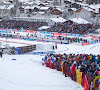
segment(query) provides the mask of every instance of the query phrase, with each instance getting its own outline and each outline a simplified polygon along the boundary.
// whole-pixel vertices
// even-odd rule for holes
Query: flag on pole
[[[51,56],[51,61],[53,64],[54,61],[52,57]]]
[[[42,57],[42,65],[44,65],[44,59]]]
[[[82,78],[82,72],[80,72],[77,68],[76,70],[76,75],[77,83],[81,84]]]
[[[84,90],[89,90],[89,87],[88,82],[85,74],[84,81]]]

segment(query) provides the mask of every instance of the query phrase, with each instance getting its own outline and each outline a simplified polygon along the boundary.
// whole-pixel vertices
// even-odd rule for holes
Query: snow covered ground
[[[97,55],[100,54],[100,43],[96,43],[98,44],[94,44],[83,46],[75,44],[69,44],[65,45],[67,44],[62,45],[58,45],[58,50],[56,50],[56,53],[61,53],[61,54],[65,53],[70,54],[70,53],[79,54],[93,54]]]
[[[41,65],[41,58],[44,56],[37,55],[39,56],[35,55],[36,56],[32,55],[26,55],[16,56],[18,55],[13,56],[7,55],[3,55],[3,58],[0,58],[0,90],[62,90],[60,89],[65,90],[83,90],[83,88],[79,85],[73,81],[69,78],[64,77],[64,75],[60,72],[51,69]],[[17,60],[12,60],[12,59],[16,59]]]
[[[54,50],[56,53],[61,53],[61,54],[65,53],[70,54],[70,53],[81,54],[81,53],[86,54],[93,54],[97,55],[100,54],[100,43],[94,44],[83,46],[82,47],[80,42],[80,44],[78,43],[74,43],[70,44],[58,44],[57,46],[58,48]],[[48,42],[44,42],[30,41],[19,39],[13,39],[9,38],[8,40],[7,38],[8,43],[7,44],[9,44],[9,46],[14,47],[16,47],[28,45],[35,45],[33,44],[37,45],[40,44],[46,46],[44,47],[40,48],[40,50],[38,48],[38,50],[35,51],[40,51],[42,50],[43,51],[43,49],[41,48],[44,48],[45,52],[47,48],[48,51],[48,46],[45,45],[49,45],[50,48],[50,45],[54,45],[52,43]],[[0,38],[0,41],[1,47],[5,45],[6,43],[6,40],[5,38]],[[52,46],[50,49],[51,52],[52,48]]]
[[[0,90],[62,90],[85,90],[79,84],[73,81],[68,77],[64,77],[64,75],[60,72],[56,70],[51,69],[41,65],[42,61],[42,58],[45,56],[43,55],[3,55],[3,58],[0,58]],[[89,53],[96,54],[100,54],[100,43],[96,43],[98,44],[94,44],[85,46],[78,45],[76,44],[72,44],[66,45],[60,44],[58,45],[58,49],[55,49],[55,52],[58,53],[76,53],[82,53],[91,54]],[[25,41],[25,43],[27,42],[28,44],[28,41]],[[18,41],[16,40],[15,40],[16,42]],[[35,41],[34,43],[36,43]],[[32,42],[33,44],[33,41]],[[13,60],[14,59],[16,60]]]

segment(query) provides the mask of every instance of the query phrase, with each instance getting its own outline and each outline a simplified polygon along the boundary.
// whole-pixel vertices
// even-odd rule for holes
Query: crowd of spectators
[[[73,22],[69,20],[70,21],[67,21],[63,23],[57,23],[47,30],[53,32],[66,33],[70,33],[81,34],[85,34],[90,33],[94,31],[95,31],[95,26],[91,24],[79,24],[73,23]]]
[[[69,41],[67,42],[69,43],[75,43],[73,42],[78,43],[84,42],[85,43],[89,42],[89,40],[77,37],[64,37],[60,36],[56,39],[63,40]],[[92,39],[91,40],[92,42]],[[99,42],[100,42],[100,41],[99,40]]]
[[[45,56],[43,60],[46,66],[51,68],[53,69],[57,69],[58,71],[62,71],[65,76],[68,76],[72,78],[72,80],[76,81],[76,69],[77,69],[84,74],[81,75],[87,75],[88,79],[88,82],[90,86],[92,81],[93,82],[94,79],[95,81],[96,76],[100,76],[100,55],[96,55],[88,54],[90,55],[86,54],[75,54],[77,55],[73,54],[49,54]],[[90,89],[93,90],[99,90],[97,89]]]
[[[73,23],[73,22],[69,20],[70,21],[68,21],[61,23],[56,23],[52,26],[49,27],[51,28],[45,29],[40,30],[43,31],[54,32],[63,33],[70,33],[81,34],[85,34],[95,31],[95,26],[91,24],[79,24]],[[23,21],[13,20],[3,20],[1,21],[0,22],[0,28],[6,28],[10,29],[8,28],[17,29],[21,29],[22,28],[27,30],[31,30],[38,31],[40,27],[45,26],[47,26],[49,24],[45,22],[36,21],[38,22]]]
[[[4,28],[13,29],[18,29],[18,30],[22,28],[26,30],[32,30],[37,31],[39,27],[46,26],[48,24],[45,22],[41,22],[37,21],[37,22],[23,21],[11,20],[4,20],[0,21],[0,28]]]
[[[72,33],[83,34],[87,34],[87,33],[92,31],[95,30],[95,26],[90,24],[76,24],[69,20],[70,21],[68,21],[61,23],[54,23],[56,24],[50,27],[51,28],[46,29],[46,31],[51,32],[66,33]],[[11,29],[16,29],[20,30],[22,27],[25,31],[26,30],[38,31],[40,27],[45,26],[46,26],[49,24],[45,22],[38,22],[40,21],[36,22],[30,21],[32,22],[26,21],[11,20],[3,20],[1,21],[0,22],[0,28],[9,29],[13,28]],[[75,42],[80,43],[84,42],[85,43],[89,42],[89,40],[83,38],[75,37],[68,37],[60,36],[56,38],[59,40],[66,40],[67,43],[71,43]],[[28,34],[27,36],[29,39],[29,37],[31,38],[30,34]],[[100,37],[99,40],[98,42],[100,42]],[[43,30],[45,29],[41,30],[41,31],[45,31]],[[20,37],[22,37],[21,34]],[[93,41],[92,39],[91,41]]]

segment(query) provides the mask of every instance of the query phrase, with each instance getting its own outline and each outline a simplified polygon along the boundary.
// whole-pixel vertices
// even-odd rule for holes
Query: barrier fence
[[[39,33],[47,36],[48,37],[53,37],[64,36],[68,36],[81,37],[92,37],[98,39],[100,38],[100,36],[96,36],[86,35],[75,34],[67,33],[62,33],[52,32],[48,32],[38,31],[24,30],[25,31],[21,30],[11,29],[6,29],[0,28],[0,32],[3,33],[11,33],[11,31],[16,32],[24,32],[31,33],[35,33],[35,37],[37,33]]]
[[[100,42],[100,36],[97,36],[85,35],[76,34],[64,33],[50,32],[34,31],[28,30],[23,30],[25,31],[21,30],[7,29],[0,28],[0,33],[3,34],[3,33],[6,34],[10,34],[12,31],[16,33],[20,32],[24,32],[34,34],[35,37],[38,37],[36,36],[43,38],[58,38],[60,36],[66,37],[69,36],[80,38],[78,37],[82,38],[85,37],[89,38],[87,37],[93,37],[91,38],[97,39],[97,40],[89,42],[85,43],[82,43],[82,46],[86,45],[93,44],[97,43],[98,41],[97,42],[98,38]]]

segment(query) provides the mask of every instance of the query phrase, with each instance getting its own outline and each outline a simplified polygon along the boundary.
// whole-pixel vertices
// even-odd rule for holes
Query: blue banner
[[[84,37],[84,35],[76,34],[68,34],[68,36],[80,37]]]
[[[92,41],[90,42],[88,43],[90,44],[96,44],[96,41]]]
[[[34,55],[43,54],[43,52],[33,52]]]
[[[38,39],[35,39],[23,38],[24,40],[33,41]]]
[[[34,55],[45,54],[52,54],[56,52],[52,51],[48,51],[46,52],[33,52]]]
[[[48,52],[43,52],[43,54],[52,54],[56,52],[53,51],[46,51]]]
[[[14,48],[14,54],[16,55],[20,54],[20,49],[18,48]]]
[[[3,29],[3,31],[6,31],[8,29]]]
[[[39,31],[39,33],[43,34],[44,37],[47,37],[52,38],[53,36],[52,32],[45,32]]]
[[[79,35],[79,37],[84,37],[84,35]]]
[[[10,31],[7,31],[3,30],[5,31],[0,31],[0,33],[10,33]]]
[[[22,32],[22,30],[17,30],[20,32]]]
[[[52,34],[52,32],[45,32],[39,31],[39,33],[46,34]]]
[[[68,36],[72,36],[72,34],[68,34]]]
[[[14,31],[14,29],[10,30],[13,31]]]

